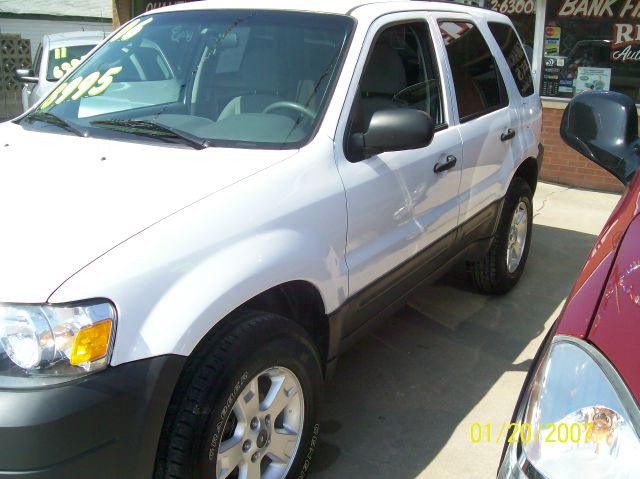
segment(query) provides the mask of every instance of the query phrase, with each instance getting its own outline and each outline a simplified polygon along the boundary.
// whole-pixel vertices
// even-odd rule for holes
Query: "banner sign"
[[[535,5],[534,0],[490,0],[489,4],[491,9],[498,12],[509,15],[520,14],[532,15],[535,11]]]
[[[194,0],[184,0],[162,1],[140,0],[133,0],[132,5],[133,12],[133,16],[137,16],[150,10],[167,6],[179,4],[186,3]]]
[[[613,32],[613,40],[611,45],[612,51],[611,57],[613,60],[625,62],[626,61],[640,61],[640,24],[632,24],[620,23],[614,25]]]
[[[559,8],[557,18],[592,18],[596,19],[607,18],[621,21],[613,25],[611,44],[611,59],[618,62],[640,61],[640,23],[631,23],[630,21],[640,21],[640,0],[564,0]]]

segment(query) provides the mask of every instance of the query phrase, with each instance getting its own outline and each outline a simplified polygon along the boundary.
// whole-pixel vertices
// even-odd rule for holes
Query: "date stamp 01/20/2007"
[[[501,444],[505,439],[509,444],[518,442],[527,443],[543,442],[548,443],[586,443],[595,439],[594,423],[564,423],[566,422],[542,424],[537,430],[528,423],[511,423],[503,422],[499,429],[491,424],[483,424],[475,422],[470,425],[470,439],[472,443],[490,443]]]

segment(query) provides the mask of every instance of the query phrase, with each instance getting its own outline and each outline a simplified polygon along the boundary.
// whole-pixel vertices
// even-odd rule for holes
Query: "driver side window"
[[[354,102],[351,123],[351,134],[366,131],[374,113],[380,110],[402,108],[410,108],[424,111],[431,116],[436,126],[444,124],[440,81],[434,63],[435,56],[432,49],[427,24],[423,22],[411,22],[388,27],[379,34],[370,52],[360,83],[358,93]]]

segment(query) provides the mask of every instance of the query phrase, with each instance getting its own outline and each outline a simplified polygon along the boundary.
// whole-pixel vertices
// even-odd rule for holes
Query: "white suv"
[[[38,47],[32,69],[16,69],[16,79],[24,84],[22,91],[22,103],[24,111],[40,101],[53,87],[60,78],[77,66],[86,55],[98,44],[106,38],[107,33],[100,31],[78,31],[47,35],[43,37],[42,42]]]
[[[294,1],[255,2],[239,0],[232,7],[219,7],[220,2],[194,2],[150,12],[121,27],[29,113],[0,127],[0,215],[4,225],[0,243],[0,477],[214,478],[303,477],[317,443],[316,413],[321,386],[342,351],[406,301],[410,293],[457,261],[467,259],[471,280],[482,292],[504,293],[515,285],[523,271],[530,242],[533,195],[542,154],[540,143],[541,104],[534,90],[528,60],[508,18],[480,8],[438,2]]]

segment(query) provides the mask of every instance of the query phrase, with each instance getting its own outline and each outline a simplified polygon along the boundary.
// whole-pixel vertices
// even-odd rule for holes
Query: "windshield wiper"
[[[90,121],[91,125],[101,127],[113,128],[124,131],[131,134],[157,137],[159,133],[167,134],[174,138],[178,138],[184,141],[184,143],[198,150],[214,146],[209,140],[176,128],[165,125],[154,121],[148,120],[118,119],[112,119],[110,120],[100,120]]]
[[[33,121],[41,121],[47,123],[52,124],[59,127],[71,132],[81,137],[87,137],[89,136],[88,132],[80,129],[58,116],[52,113],[46,112],[39,112],[37,111],[32,113],[24,118]]]

